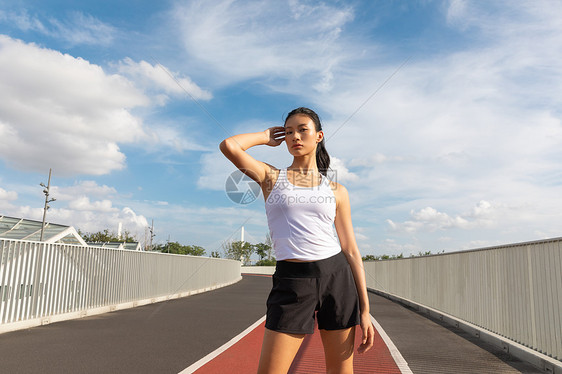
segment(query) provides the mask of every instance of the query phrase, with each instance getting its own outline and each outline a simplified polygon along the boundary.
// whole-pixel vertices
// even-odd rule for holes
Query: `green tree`
[[[236,260],[241,261],[245,264],[249,263],[250,257],[254,250],[254,246],[249,243],[245,241],[231,241],[224,244],[223,245],[225,256],[227,258]]]
[[[190,248],[189,251],[191,255],[196,256],[202,256],[205,254],[205,250],[203,247],[194,245],[190,245],[192,246],[186,246]]]
[[[220,253],[218,251],[214,251],[212,252],[211,253],[211,257],[214,258],[221,258]]]
[[[255,265],[258,266],[275,266],[276,264],[276,259],[274,258],[272,259],[265,259],[257,261]]]
[[[271,247],[268,245],[264,243],[260,243],[253,245],[254,249],[254,251],[259,257],[261,262],[264,258],[268,257],[270,254]],[[270,260],[270,258],[267,259]]]
[[[379,259],[376,256],[372,255],[365,255],[367,256],[363,256],[362,259],[364,261],[375,261]]]
[[[126,230],[122,234],[120,238],[115,232],[111,232],[107,229],[103,229],[105,230],[92,233],[84,233],[80,230],[78,230],[78,234],[87,242],[125,242],[129,243],[134,242],[138,242],[138,240]]]
[[[421,257],[422,256],[427,256],[432,254],[431,251],[421,252],[420,250],[417,255],[417,256]]]
[[[154,250],[165,253],[177,254],[186,255],[201,256],[205,254],[205,249],[199,246],[193,245],[183,245],[178,242],[168,242],[165,244],[161,244],[156,246]]]
[[[257,266],[272,266],[276,265],[276,258],[271,255],[272,249],[272,241],[270,236],[268,232],[265,239],[265,243],[259,243],[253,245],[255,253],[259,256],[259,260],[254,264]]]

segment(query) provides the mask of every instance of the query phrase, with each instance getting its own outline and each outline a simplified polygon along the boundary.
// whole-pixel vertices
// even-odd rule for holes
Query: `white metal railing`
[[[105,248],[0,239],[0,325],[74,312],[173,295],[191,293],[215,288],[236,282],[241,279],[240,262],[231,260],[202,257],[122,250]]]
[[[448,314],[514,341],[558,360],[562,359],[562,238],[548,240],[514,244],[489,248],[422,257],[369,262],[365,263],[368,287],[392,295],[424,305]]]

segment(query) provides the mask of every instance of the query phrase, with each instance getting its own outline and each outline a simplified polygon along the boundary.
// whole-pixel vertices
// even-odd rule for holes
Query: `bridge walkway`
[[[219,372],[232,374],[250,372],[256,368],[262,330],[260,319],[265,315],[265,300],[272,284],[269,277],[248,275],[234,285],[193,296],[75,320],[66,321],[0,335],[0,373],[175,373],[195,371],[200,374]],[[540,373],[541,371],[469,336],[460,330],[443,325],[401,305],[374,294],[370,294],[371,311],[375,321],[380,325],[376,352],[390,352],[403,358],[404,362],[397,364],[402,372],[437,374],[442,373]],[[292,372],[312,372],[308,363],[313,362],[320,369],[323,364],[319,355],[317,334],[313,334],[297,357]],[[378,353],[361,358],[355,372],[393,373],[397,368],[390,368],[388,356]],[[238,351],[228,364],[228,351],[216,356],[218,350],[250,326],[257,327],[230,348]],[[390,347],[382,338],[386,334],[392,343]],[[247,366],[232,366],[232,362],[244,362]],[[212,356],[217,357],[201,365],[197,364]],[[220,366],[220,360],[226,357],[225,366]]]

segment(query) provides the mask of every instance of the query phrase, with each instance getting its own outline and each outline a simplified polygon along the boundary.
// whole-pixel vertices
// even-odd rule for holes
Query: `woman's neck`
[[[288,169],[305,175],[313,173],[318,173],[318,169],[315,157],[308,157],[295,157],[292,164],[288,168]]]
[[[322,177],[318,169],[315,158],[312,162],[297,162],[297,158],[296,158],[291,166],[286,169],[288,170],[287,177],[289,182],[296,186],[300,187],[304,187],[308,188],[318,186],[322,181]]]

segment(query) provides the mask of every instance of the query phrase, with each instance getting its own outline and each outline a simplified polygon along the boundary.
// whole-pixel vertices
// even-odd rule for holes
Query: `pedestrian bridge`
[[[228,260],[12,240],[0,240],[1,267],[0,272],[0,372],[146,373],[238,373],[255,372],[261,343],[265,301],[272,282],[268,276],[246,274],[256,269],[241,269],[239,262]],[[355,373],[541,373],[562,373],[562,330],[561,323],[562,297],[562,240],[555,239],[423,257],[365,263],[373,320],[377,330],[377,343],[371,353],[355,357]],[[317,333],[306,339],[291,369],[295,373],[323,372],[322,352]]]

